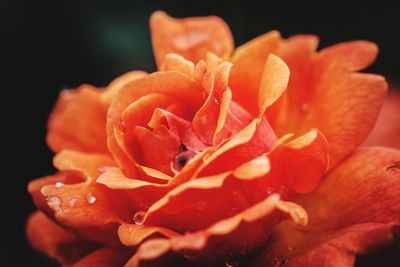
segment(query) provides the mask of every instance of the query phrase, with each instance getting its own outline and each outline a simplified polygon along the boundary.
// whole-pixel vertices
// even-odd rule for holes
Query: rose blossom
[[[155,12],[151,19],[152,42],[159,71],[149,74],[135,70],[119,77],[103,90],[87,85],[62,93],[49,120],[47,142],[56,154],[53,162],[59,173],[32,181],[29,185],[29,191],[40,211],[33,214],[28,221],[27,233],[33,247],[66,265],[79,266],[211,266],[215,265],[266,266],[353,266],[355,256],[391,239],[393,227],[400,223],[400,152],[389,148],[356,148],[364,141],[374,125],[385,96],[387,85],[382,76],[357,72],[373,62],[378,51],[377,46],[364,40],[338,44],[317,52],[318,38],[310,35],[299,35],[283,40],[277,31],[267,33],[233,50],[233,40],[227,25],[218,17],[174,19],[161,12]]]

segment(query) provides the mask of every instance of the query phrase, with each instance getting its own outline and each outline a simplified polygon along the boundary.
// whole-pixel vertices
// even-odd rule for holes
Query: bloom
[[[358,41],[339,44],[316,52],[318,41],[315,36],[302,35],[282,39],[276,30],[259,37],[235,49],[229,29],[219,17],[174,19],[161,12],[156,12],[151,19],[152,38],[158,71],[150,74],[134,71],[117,78],[104,90],[85,85],[75,90],[62,93],[49,121],[48,144],[57,154],[53,161],[59,173],[32,181],[28,188],[41,212],[35,213],[28,222],[27,233],[33,246],[63,263],[78,266],[141,266],[148,263],[157,266],[226,263],[240,262],[249,266],[275,266],[284,262],[289,265],[351,266],[356,253],[363,253],[376,244],[390,239],[393,226],[399,225],[400,151],[386,148],[366,148],[355,151],[371,131],[383,102],[387,85],[382,76],[357,72],[373,62],[378,48],[370,42]],[[326,260],[334,254],[334,260]]]

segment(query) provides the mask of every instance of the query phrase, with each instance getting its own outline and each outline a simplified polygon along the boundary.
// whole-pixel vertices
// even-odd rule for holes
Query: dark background
[[[60,90],[86,83],[103,86],[120,74],[133,69],[154,70],[148,23],[149,15],[160,8],[177,17],[214,14],[223,17],[231,27],[237,45],[272,29],[279,29],[284,37],[299,33],[314,33],[321,37],[321,47],[347,40],[364,39],[374,41],[380,46],[381,52],[377,62],[368,70],[385,75],[392,84],[400,79],[399,8],[368,5],[353,7],[340,7],[321,1],[322,7],[317,10],[313,7],[287,8],[256,4],[245,1],[238,3],[231,1],[199,1],[191,3],[187,1],[149,1],[139,4],[134,1],[81,1],[77,0],[59,1],[2,0],[0,5],[2,70],[1,81],[1,106],[3,154],[6,161],[3,165],[1,188],[1,219],[2,223],[1,246],[1,266],[58,266],[55,263],[32,251],[26,242],[24,234],[25,219],[34,209],[30,196],[25,192],[28,180],[54,172],[51,166],[52,154],[45,145],[46,120]],[[357,259],[357,266],[400,266],[400,242],[398,238],[393,245],[377,252]]]

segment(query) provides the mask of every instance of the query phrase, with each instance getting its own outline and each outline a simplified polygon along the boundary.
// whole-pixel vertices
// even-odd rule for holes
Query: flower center
[[[171,166],[174,171],[180,171],[189,161],[191,159],[196,155],[196,152],[192,151],[187,149],[185,145],[181,144],[180,150],[182,151],[176,155],[173,159]]]

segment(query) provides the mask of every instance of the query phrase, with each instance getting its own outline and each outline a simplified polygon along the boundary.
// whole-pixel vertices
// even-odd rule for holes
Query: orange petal
[[[367,66],[375,58],[377,51],[375,44],[363,41],[348,42],[325,48],[316,54],[315,49],[317,42],[315,38],[306,36],[295,36],[283,42],[277,53],[288,65],[291,71],[291,76],[288,87],[283,96],[268,110],[267,115],[272,127],[280,137],[289,132],[300,134],[311,128],[317,128],[322,132],[328,141],[330,148],[330,162],[332,167],[362,143],[372,128],[375,122],[383,101],[387,86],[383,77],[376,75],[358,73],[354,71]]]
[[[41,212],[35,212],[29,217],[26,230],[29,241],[32,247],[52,258],[55,259],[63,264],[71,264],[75,262],[91,251],[96,248],[96,244],[83,239],[59,226],[53,222]]]
[[[156,235],[161,235],[166,237],[170,237],[178,235],[177,233],[173,231],[166,228],[142,226],[134,224],[122,224],[118,230],[118,234],[120,238],[122,244],[126,246],[136,246],[141,243],[145,240]]]
[[[395,148],[400,149],[400,93],[396,88],[388,92],[389,93],[386,98],[376,124],[373,130],[363,145],[368,146],[380,145]]]
[[[270,54],[267,59],[262,75],[260,84],[258,102],[259,100],[259,117],[263,116],[267,108],[275,102],[284,92],[288,84],[290,72],[288,66],[278,57],[273,54]]]
[[[275,53],[281,40],[279,32],[273,31],[256,38],[243,45],[236,49],[232,58],[233,65],[230,78],[229,84],[233,92],[233,99],[252,114],[256,117],[259,112],[257,105],[254,104],[258,98],[262,74],[267,58],[270,53]]]
[[[129,258],[132,253],[129,249],[120,248],[104,247],[93,252],[80,260],[76,263],[71,266],[74,267],[94,267],[92,266],[101,267],[119,267],[123,266],[127,262]]]
[[[110,83],[101,95],[100,97],[101,103],[104,109],[107,110],[111,105],[112,100],[114,96],[117,92],[120,89],[126,84],[127,84],[132,81],[147,75],[147,73],[142,71],[130,71],[118,77]]]
[[[399,165],[400,159],[400,151],[383,148],[370,148],[360,150],[348,158],[334,169],[324,178],[319,186],[312,192],[296,199],[307,211],[309,215],[309,225],[305,228],[295,226],[289,223],[285,223],[277,227],[268,244],[260,255],[254,266],[268,266],[275,259],[286,259],[288,266],[353,266],[356,254],[363,254],[381,244],[385,244],[392,239],[393,227],[400,224],[400,169]]]
[[[196,17],[181,19],[176,19],[169,17],[165,12],[157,11],[151,17],[150,23],[153,47],[157,64],[160,68],[164,60],[165,55],[169,53],[176,53],[195,63],[202,59],[207,52],[212,52],[223,58],[229,56],[233,50],[233,40],[229,28],[221,18],[213,16],[205,17]]]
[[[124,85],[117,93],[108,113],[107,127],[108,145],[113,156],[120,167],[131,177],[138,177],[138,171],[135,162],[124,152],[127,148],[121,148],[117,140],[115,131],[122,127],[117,127],[120,123],[122,114],[129,106],[140,98],[151,93],[158,94],[163,94],[176,98],[177,102],[187,103],[195,109],[200,107],[204,100],[204,92],[197,82],[191,79],[187,75],[174,71],[169,72],[157,72],[138,79],[134,80],[129,83]]]
[[[82,172],[85,175],[89,177],[95,177],[99,176],[102,171],[102,168],[106,167],[115,166],[116,164],[112,158],[109,154],[93,154],[85,153],[69,150],[61,150],[53,159],[53,164],[57,169],[61,171],[74,170]]]
[[[251,251],[262,245],[268,237],[274,225],[279,222],[282,214],[295,214],[294,209],[297,209],[296,221],[299,217],[307,218],[307,215],[302,208],[292,203],[290,204],[280,201],[278,195],[272,195],[266,199],[252,206],[242,212],[218,222],[203,230],[179,236],[173,236],[168,239],[152,239],[143,243],[134,257],[128,262],[127,266],[137,266],[142,261],[154,259],[159,257],[171,250],[177,252],[189,254],[195,258],[221,259],[221,257],[236,255],[240,253],[246,254]],[[305,218],[301,223],[307,223]]]
[[[106,124],[106,111],[102,106],[100,100],[101,91],[89,85],[81,85],[78,89],[72,90],[64,90],[60,95],[56,105],[48,121],[48,127],[47,142],[50,148],[55,152],[65,149],[70,149],[84,152],[101,153],[108,153],[105,130]]]
[[[178,71],[184,73],[190,77],[194,75],[195,66],[193,62],[187,60],[183,57],[177,54],[172,53],[166,55],[163,64],[160,69],[162,71],[174,71],[172,70]]]
[[[93,184],[89,179],[88,181],[74,184],[68,184],[58,183],[45,185],[40,190],[47,204],[45,211],[51,210],[50,215],[54,217],[60,224],[72,229],[88,239],[107,244],[119,244],[116,232],[119,225],[123,220],[128,220],[131,216],[129,206],[126,204],[128,200],[124,195],[111,191],[99,184]]]

